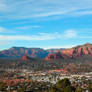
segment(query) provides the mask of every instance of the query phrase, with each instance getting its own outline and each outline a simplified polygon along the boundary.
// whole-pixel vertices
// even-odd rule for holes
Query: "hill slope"
[[[46,58],[46,60],[50,60],[64,58],[64,59],[67,58],[75,58],[80,57],[85,55],[90,56],[88,55],[92,55],[92,44],[88,43],[86,43],[86,44],[78,46],[68,49],[66,49],[62,50],[62,53],[58,53],[60,52],[53,54],[49,54]]]
[[[49,49],[49,50],[45,50],[40,48],[25,48],[25,47],[13,47],[7,50],[0,51],[0,58],[12,58],[15,59],[15,58],[20,58],[24,56],[28,56],[33,58],[44,58],[49,55],[48,54],[50,54],[50,53],[56,53],[57,51],[59,51],[59,49]],[[61,49],[60,50],[61,50]]]

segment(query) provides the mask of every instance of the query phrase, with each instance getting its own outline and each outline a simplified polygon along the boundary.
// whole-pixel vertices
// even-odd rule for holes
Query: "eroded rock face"
[[[88,43],[85,44],[80,46],[79,46],[69,49],[50,49],[46,50],[39,48],[32,48],[18,47],[13,47],[7,50],[0,51],[0,58],[10,58],[8,59],[12,58],[15,59],[16,58],[20,58],[26,55],[27,56],[33,58],[45,58],[46,56],[46,60],[53,59],[64,58],[64,59],[69,57],[70,58],[76,58],[80,56],[87,55],[92,55],[92,44]]]
[[[62,55],[61,52],[58,52],[54,54],[50,54],[44,59],[48,60],[59,59],[63,58],[62,59],[66,58],[65,57],[65,55]]]
[[[62,51],[62,49],[50,49],[46,50],[39,48],[32,48],[18,47],[13,47],[7,50],[0,51],[0,58],[11,58],[15,59],[16,58],[20,58],[26,55],[27,56],[34,58],[46,58],[44,57],[48,56],[48,54],[53,54],[59,51],[59,50]]]
[[[23,56],[21,59],[22,61],[26,61],[31,59],[27,56]]]
[[[92,55],[92,44],[86,43],[88,44],[86,44],[79,46],[69,49],[62,50],[62,53],[50,54],[46,57],[46,60],[50,60],[54,59],[65,58],[63,59],[68,58],[75,58],[80,57],[86,55]]]
[[[79,46],[69,49],[63,50],[62,53],[63,54],[68,56],[71,57],[75,58],[79,56],[90,55],[92,55],[92,44],[87,44],[89,43],[82,45],[83,46]]]
[[[13,47],[7,50],[0,51],[0,58],[21,58],[21,57],[26,55],[30,57],[37,58],[45,58],[48,54],[49,53],[45,50],[40,48],[32,48],[18,47]]]

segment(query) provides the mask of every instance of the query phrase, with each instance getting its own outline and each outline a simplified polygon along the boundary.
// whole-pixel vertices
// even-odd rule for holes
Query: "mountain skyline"
[[[48,60],[51,58],[55,59],[56,58],[75,58],[81,56],[88,55],[86,56],[92,55],[92,44],[88,43],[85,44],[76,46],[72,48],[66,49],[62,48],[58,49],[49,49],[45,50],[41,48],[33,48],[19,47],[13,47],[6,50],[0,51],[0,58],[5,58],[10,59],[8,58],[13,59],[22,58],[22,56],[24,60],[25,56],[27,59],[27,57],[31,58],[29,57],[34,58],[44,58],[42,59],[46,58]]]
[[[18,0],[14,1],[10,0],[0,0],[0,50],[7,49],[13,47],[31,47],[48,49],[51,48],[70,48],[80,44],[80,45],[85,43],[87,42],[91,43],[92,41],[92,1],[90,0],[76,0],[78,1],[70,0],[67,1],[63,0],[39,0],[39,2],[38,2],[35,0]]]
[[[30,47],[24,46],[13,46],[9,48],[0,50],[1,51],[10,49],[14,48],[18,48],[31,49],[38,49],[49,50],[56,50],[65,49],[69,49],[73,48],[77,46],[81,46],[87,44],[92,44],[92,43],[87,42],[83,44],[72,45],[68,46],[70,45],[64,47],[60,46],[59,48],[59,46],[55,47],[44,48],[38,47],[34,47],[28,46]],[[53,52],[54,51],[52,51],[52,52]]]

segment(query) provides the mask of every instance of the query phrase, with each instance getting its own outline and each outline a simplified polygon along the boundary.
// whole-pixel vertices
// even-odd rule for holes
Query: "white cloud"
[[[12,9],[9,9],[9,6],[8,6],[6,1],[4,0],[0,0],[0,13],[7,13]]]
[[[48,40],[61,39],[68,39],[66,38],[70,39],[68,38],[73,38],[77,37],[77,35],[76,31],[72,30],[66,30],[68,31],[64,31],[66,32],[62,34],[63,33],[54,32],[56,33],[39,33],[36,35],[0,35],[0,40],[31,40],[29,41],[34,40]],[[6,32],[7,30],[3,28],[1,28],[1,32]]]
[[[22,29],[20,30],[31,29],[36,29],[41,27],[36,25],[32,25],[30,26],[26,26],[16,27],[16,29]]]
[[[0,28],[0,32],[5,32],[7,30],[5,28],[1,27]]]
[[[53,49],[66,48],[71,48],[77,46],[75,45],[63,45],[61,46],[47,46],[43,48],[48,49]]]
[[[12,19],[10,20],[14,19],[12,20],[19,19],[34,19],[32,18],[36,19],[34,18],[45,17],[56,16],[60,15],[61,16],[65,15],[70,16],[71,14],[75,16],[78,15],[86,15],[91,14],[92,16],[92,1],[90,0],[61,0],[63,1],[59,0],[41,0],[37,1],[33,0],[7,0],[9,1],[5,0],[0,0],[0,15],[1,13],[0,19],[6,21],[6,19],[8,20]]]
[[[0,26],[0,33],[7,33],[12,32],[6,28]]]
[[[6,40],[0,39],[0,46],[4,46],[14,43],[12,41],[8,41]]]
[[[37,35],[32,35],[28,36],[24,35],[5,35],[7,36],[3,35],[0,35],[0,40],[3,40],[1,39],[6,40],[30,40],[28,41],[35,40],[50,40],[57,39],[59,36],[60,35],[56,33],[52,34],[44,33],[40,33]]]
[[[92,15],[92,10],[87,10],[83,11],[76,11],[70,14],[70,16],[79,16],[88,15]]]
[[[73,38],[77,37],[77,34],[75,30],[70,29],[70,30],[65,31],[64,37],[69,38]]]
[[[46,33],[42,32],[44,33],[39,33],[35,35],[12,35],[14,34],[8,35],[0,35],[0,40],[8,40],[6,41],[11,40],[12,41],[16,40],[20,40],[25,41],[23,40],[30,41],[34,41],[47,40],[51,40],[60,39],[58,40],[67,39],[72,39],[76,38],[85,39],[91,39],[92,37],[90,33],[92,32],[90,32],[86,35],[87,34],[82,34],[85,32],[81,33],[83,32],[77,32],[76,30],[72,29],[67,29],[69,30],[65,30],[64,33],[55,32],[53,33]],[[2,27],[0,27],[0,32],[2,33],[6,33],[11,32],[11,33],[13,32],[9,31],[6,29]],[[90,35],[89,37],[88,35],[89,33]]]

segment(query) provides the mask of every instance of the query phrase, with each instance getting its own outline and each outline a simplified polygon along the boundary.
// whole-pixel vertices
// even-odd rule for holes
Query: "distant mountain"
[[[62,53],[59,52],[54,54],[49,54],[46,58],[46,60],[50,60],[64,58],[62,59],[69,58],[75,58],[80,57],[85,55],[90,56],[88,55],[92,55],[92,44],[88,43],[86,43],[86,44],[78,46],[68,49],[66,49],[62,50]]]
[[[17,47],[13,47],[7,50],[4,50],[0,52],[0,57],[3,58],[22,58],[20,57],[27,55],[25,56],[29,56],[35,58],[45,58],[48,54],[49,53],[45,50],[38,48],[31,48]]]
[[[59,49],[57,51],[56,49],[54,50],[55,49],[51,50],[53,49],[46,50],[39,48],[32,48],[18,47],[13,47],[7,50],[0,51],[0,58],[11,58],[15,59],[16,58],[20,58],[24,56],[26,56],[34,58],[45,58],[45,57],[49,55],[47,54],[56,53]],[[62,49],[60,49],[60,50],[61,50]]]
[[[90,55],[92,55],[92,44],[88,43],[87,43],[83,45],[82,45],[69,49],[63,50],[62,53],[63,54],[68,56],[72,58],[75,58],[79,56]]]
[[[31,58],[45,58],[46,60],[57,59],[64,58],[62,59],[71,58],[75,58],[80,57],[85,55],[89,56],[87,55],[92,55],[92,44],[88,43],[86,43],[86,44],[78,46],[68,49],[61,49],[63,48],[59,49],[50,49],[46,50],[39,48],[32,48],[18,47],[13,47],[7,50],[0,51],[0,58],[9,58],[11,59],[22,58],[23,56],[27,56]]]

